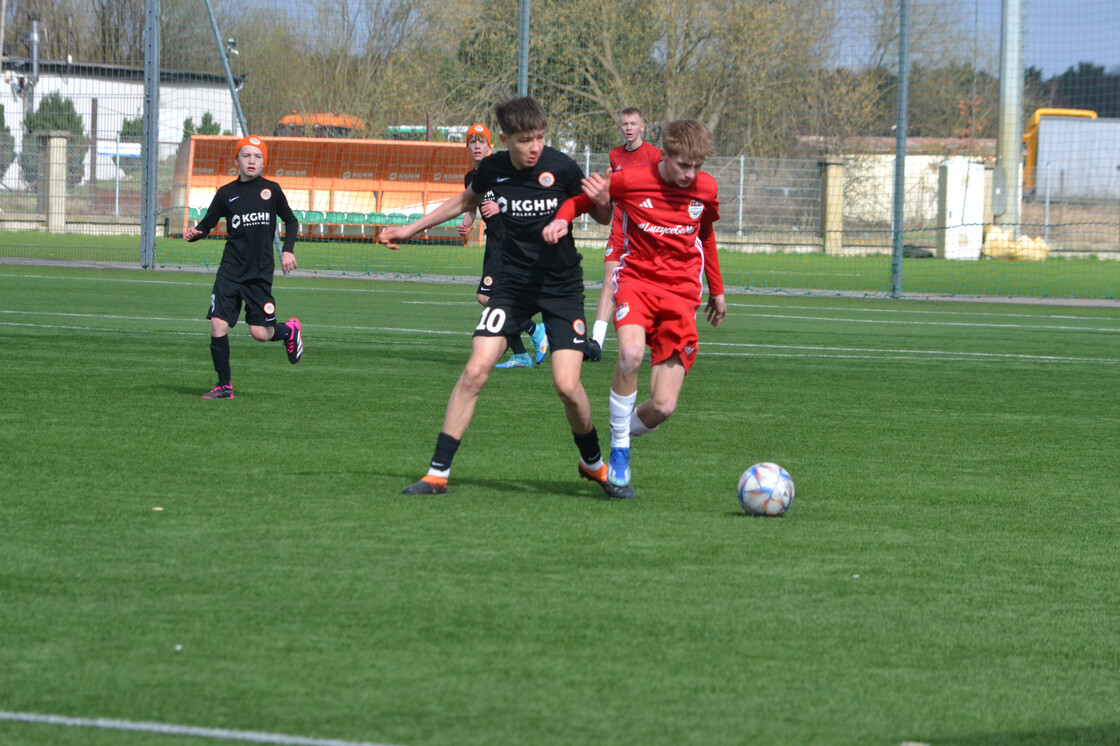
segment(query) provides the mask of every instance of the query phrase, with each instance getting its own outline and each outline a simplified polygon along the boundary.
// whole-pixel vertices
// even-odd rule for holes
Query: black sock
[[[587,434],[581,434],[573,433],[574,440],[580,452],[581,457],[586,464],[594,464],[600,460],[602,456],[599,443],[596,429],[593,427]]]
[[[513,354],[526,354],[526,349],[522,341],[520,334],[515,335],[507,335],[507,341]]]
[[[230,360],[230,351],[228,335],[217,337],[211,336],[210,349],[215,370],[218,376],[218,385],[229,385],[231,381]]]
[[[274,325],[273,338],[269,341],[286,341],[290,338],[291,332],[291,328],[285,323]]]
[[[527,324],[523,331],[527,334],[532,335],[536,329],[536,323],[530,320]]]
[[[450,470],[452,461],[461,441],[441,431],[437,437],[434,455],[430,463],[431,468],[437,470],[446,472]]]

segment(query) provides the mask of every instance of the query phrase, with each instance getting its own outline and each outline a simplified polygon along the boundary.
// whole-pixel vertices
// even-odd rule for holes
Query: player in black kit
[[[482,276],[477,289],[477,299],[482,306],[487,305],[496,279],[500,273],[502,256],[501,251],[502,224],[500,211],[491,193],[487,193],[478,209],[485,222],[485,245]],[[529,334],[533,347],[533,354],[527,352],[519,334],[511,335],[507,338],[511,353],[510,359],[494,367],[506,369],[530,369],[543,362],[548,352],[548,345],[545,327],[530,320],[524,331]],[[492,143],[489,129],[483,123],[476,123],[467,129],[467,148],[474,165],[464,178],[464,186],[469,188],[482,160],[492,152]],[[474,210],[469,210],[464,215],[458,229],[459,235],[466,239],[474,222]]]
[[[552,379],[580,454],[579,475],[598,484],[610,498],[633,498],[633,489],[609,484],[580,371],[587,345],[581,260],[570,234],[553,246],[543,242],[541,232],[553,219],[559,206],[569,197],[582,193],[583,171],[572,159],[544,144],[548,117],[540,104],[528,96],[505,101],[494,108],[502,143],[509,149],[483,159],[469,187],[411,225],[385,228],[378,239],[391,249],[399,248],[398,243],[432,226],[477,207],[487,192],[492,192],[501,211],[504,228],[501,273],[474,333],[470,358],[452,392],[427,476],[403,489],[405,494],[437,494],[446,492],[451,461],[470,422],[481,390],[507,346],[506,335],[519,332],[534,313],[541,313],[552,352]]]
[[[246,321],[254,338],[259,341],[284,341],[291,364],[297,364],[304,353],[299,318],[292,317],[285,323],[277,324],[275,302],[271,292],[274,272],[273,241],[278,216],[286,226],[281,258],[282,269],[287,273],[298,266],[293,252],[299,225],[279,184],[261,176],[267,156],[267,145],[257,136],[248,136],[240,140],[235,151],[238,179],[219,188],[204,218],[194,227],[187,228],[183,236],[190,242],[203,238],[224,218],[228,236],[213,288],[208,318],[211,322],[211,354],[218,381],[215,387],[203,395],[204,399],[235,398],[231,380],[228,332],[237,322],[244,302]]]

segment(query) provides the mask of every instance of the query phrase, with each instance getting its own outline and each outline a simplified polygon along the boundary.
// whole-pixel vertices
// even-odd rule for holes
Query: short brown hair
[[[619,115],[620,119],[623,117],[630,115],[636,115],[640,118],[644,119],[644,115],[640,109],[636,107],[628,107],[621,110]]]
[[[512,135],[516,133],[541,130],[547,129],[547,115],[542,105],[530,96],[509,99],[496,104],[494,111],[501,130],[505,135]]]
[[[662,132],[662,139],[661,149],[666,155],[675,156],[682,156],[691,161],[702,161],[715,154],[711,133],[706,126],[695,120],[675,120],[664,125]]]

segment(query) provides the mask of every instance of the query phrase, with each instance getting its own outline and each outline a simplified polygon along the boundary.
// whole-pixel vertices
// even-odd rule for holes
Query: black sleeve
[[[276,212],[279,219],[283,221],[285,228],[282,250],[282,252],[290,252],[294,254],[294,245],[299,233],[299,223],[289,205],[285,195],[281,188],[277,185],[276,190]]]
[[[220,189],[215,194],[204,218],[195,225],[196,229],[200,230],[203,234],[192,240],[199,240],[209,234],[216,226],[219,220],[225,217],[224,210],[225,201],[219,198],[221,190]]]
[[[568,197],[573,197],[582,194],[582,182],[584,175],[581,167],[574,160],[569,158],[569,162],[568,167],[571,172],[566,184],[566,192]]]
[[[466,184],[466,187],[471,189],[475,194],[484,195],[493,188],[493,178],[494,172],[491,166],[491,160],[495,156],[487,156],[474,171],[470,183]]]

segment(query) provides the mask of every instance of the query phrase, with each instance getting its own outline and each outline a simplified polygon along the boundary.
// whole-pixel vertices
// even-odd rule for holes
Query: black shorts
[[[271,283],[252,281],[244,283],[236,282],[219,275],[215,281],[212,292],[210,308],[206,318],[210,319],[216,317],[226,322],[232,327],[236,325],[241,312],[242,302],[245,306],[245,319],[248,324],[258,326],[271,326],[276,324],[276,304],[271,292]]]
[[[587,349],[587,331],[584,313],[584,294],[582,288],[582,280],[577,284],[566,283],[559,287],[525,285],[503,278],[502,284],[494,290],[474,332],[474,336],[494,337],[520,334],[526,328],[531,317],[539,312],[543,318],[551,350],[572,349],[583,351]]]
[[[497,245],[497,241],[492,241],[488,231],[486,237],[486,248],[483,252],[483,276],[478,281],[478,295],[487,296],[494,292],[494,283],[502,272],[502,246]]]
[[[488,239],[484,251],[483,273],[478,285],[477,294],[492,295],[494,284],[501,272],[502,260],[501,248]]]

